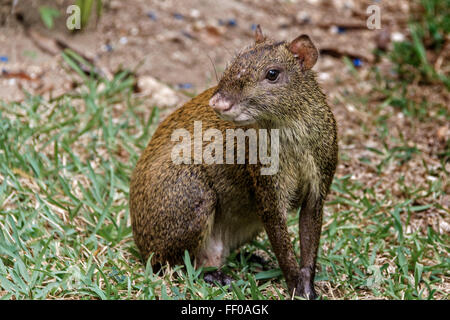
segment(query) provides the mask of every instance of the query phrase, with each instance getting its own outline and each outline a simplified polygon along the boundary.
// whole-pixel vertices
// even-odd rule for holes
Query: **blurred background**
[[[450,0],[387,1],[325,0],[186,0],[182,1],[110,0],[49,1],[41,0],[0,0],[0,297],[49,298],[53,297],[126,298],[185,297],[210,298],[281,298],[285,289],[265,235],[241,250],[247,253],[257,252],[274,263],[270,270],[234,255],[226,266],[236,279],[243,279],[229,293],[211,288],[199,280],[192,283],[170,277],[181,270],[175,268],[148,280],[149,270],[141,266],[132,239],[127,203],[129,177],[136,161],[160,121],[184,102],[215,84],[229,61],[238,50],[252,42],[255,28],[259,23],[265,35],[278,40],[290,40],[306,32],[320,50],[320,57],[314,69],[338,122],[340,146],[340,163],[326,207],[317,281],[322,298],[447,299],[450,292],[449,264],[450,206],[450,111],[450,27]],[[67,7],[74,4],[80,7],[82,29],[69,31]],[[373,11],[366,10],[375,5],[380,15],[380,28],[369,28]],[[290,221],[293,240],[298,240],[296,213]]]

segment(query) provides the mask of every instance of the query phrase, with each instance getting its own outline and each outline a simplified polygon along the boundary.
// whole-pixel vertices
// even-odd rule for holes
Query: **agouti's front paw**
[[[310,269],[308,268],[302,268],[300,271],[300,278],[296,287],[295,294],[295,296],[299,296],[306,299],[313,300],[317,299],[317,295],[314,289],[314,282],[312,273]]]
[[[219,270],[209,272],[205,272],[204,277],[205,282],[213,284],[217,283],[223,286],[230,285],[233,280],[233,278]]]
[[[295,296],[299,296],[299,297],[311,300],[313,300],[317,299],[317,295],[315,292],[314,287],[312,284],[308,283],[304,284],[301,280],[299,284],[297,287],[295,292]]]

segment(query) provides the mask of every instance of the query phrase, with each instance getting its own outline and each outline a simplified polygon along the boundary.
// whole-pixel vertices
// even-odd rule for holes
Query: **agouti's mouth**
[[[230,121],[238,125],[244,125],[251,124],[255,122],[255,119],[246,113],[243,112],[239,110],[239,105],[235,107],[230,108],[229,112],[216,112],[221,119],[228,121]]]
[[[210,99],[209,104],[219,117],[224,120],[233,122],[239,125],[244,125],[249,124],[255,122],[253,118],[249,115],[243,111],[243,107],[240,103],[236,103],[225,97],[221,93],[217,93]]]
[[[230,106],[225,109],[223,109],[217,112],[221,112],[224,113],[229,111],[232,110],[232,109],[234,105],[235,104],[231,104]]]

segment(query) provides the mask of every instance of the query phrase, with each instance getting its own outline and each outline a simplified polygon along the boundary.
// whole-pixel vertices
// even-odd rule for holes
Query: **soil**
[[[40,19],[39,8],[44,5],[57,6],[62,13],[73,1],[28,1],[20,0],[0,30],[0,55],[8,57],[8,63],[0,63],[2,70],[9,72],[24,73],[34,80],[0,77],[0,97],[7,101],[20,100],[24,98],[23,88],[31,93],[59,95],[71,89],[71,77],[64,69],[58,48],[51,53],[41,47],[48,48],[55,39],[61,40],[94,60],[96,65],[109,75],[123,68],[135,69],[138,76],[150,76],[174,88],[179,88],[198,93],[217,83],[216,74],[220,74],[235,52],[252,41],[254,25],[260,24],[265,35],[282,40],[290,40],[303,33],[309,34],[315,43],[324,53],[315,68],[326,91],[334,91],[335,79],[343,76],[340,71],[345,67],[339,52],[343,51],[360,58],[365,69],[373,59],[372,53],[380,30],[369,30],[366,26],[366,8],[374,1],[321,1],[317,0],[299,1],[266,1],[247,0],[235,1],[199,0],[177,1],[172,0],[160,1],[131,0],[127,1],[106,1],[102,15],[97,24],[94,16],[83,32],[70,32],[65,25],[69,14],[62,14],[55,22],[55,26],[50,30],[45,27]],[[407,1],[385,2],[381,6],[383,31],[389,26],[391,32],[402,32],[410,9]],[[38,36],[38,41],[33,41],[25,27]],[[17,21],[18,14],[22,17],[23,22]]]

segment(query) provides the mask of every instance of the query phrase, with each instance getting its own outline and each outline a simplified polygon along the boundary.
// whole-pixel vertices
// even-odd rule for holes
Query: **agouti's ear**
[[[255,42],[256,44],[264,42],[266,39],[267,38],[263,35],[262,30],[259,24],[258,24],[255,30]]]
[[[312,68],[315,64],[318,58],[318,51],[312,42],[310,38],[306,35],[301,35],[292,41],[289,45],[289,49],[300,62],[303,70],[308,70]]]

